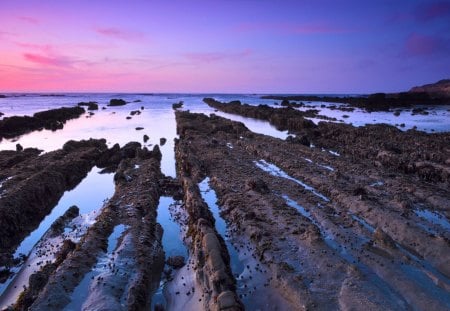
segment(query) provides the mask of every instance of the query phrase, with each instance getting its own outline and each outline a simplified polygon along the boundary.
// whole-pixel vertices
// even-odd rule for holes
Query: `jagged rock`
[[[166,143],[167,139],[165,138],[160,138],[160,145],[162,146]]]
[[[66,121],[72,119],[77,118],[86,111],[81,107],[77,106],[75,107],[66,107],[39,112],[35,113],[32,117],[28,116],[17,116],[7,117],[1,120],[0,121],[0,137],[10,138],[24,134],[35,130],[46,129],[53,130],[62,129]]]
[[[149,136],[145,134],[143,137],[144,144],[145,142],[146,144],[149,139]]]

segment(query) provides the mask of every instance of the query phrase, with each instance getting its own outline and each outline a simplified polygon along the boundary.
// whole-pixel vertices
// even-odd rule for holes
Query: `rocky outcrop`
[[[315,124],[304,117],[317,117],[317,111],[309,111],[305,112],[293,109],[294,108],[276,109],[272,108],[266,105],[252,106],[247,104],[243,104],[239,101],[234,101],[227,103],[223,103],[210,98],[204,98],[204,102],[216,109],[229,113],[241,115],[247,117],[269,121],[272,124],[279,130],[300,131],[304,129],[315,128]]]
[[[433,96],[439,96],[450,97],[450,79],[444,79],[435,83],[422,85],[423,86],[418,86],[411,88],[410,92],[415,93],[420,92],[418,93],[422,93],[424,92],[432,95]]]
[[[219,199],[221,214],[229,225],[230,239],[237,242],[238,248],[260,261],[270,276],[256,284],[255,290],[242,293],[259,299],[249,300],[252,306],[264,299],[293,310],[352,308],[368,307],[372,310],[407,309],[412,306],[422,309],[445,310],[450,304],[448,299],[450,276],[446,263],[450,253],[449,234],[445,228],[418,215],[418,208],[441,215],[444,222],[450,220],[450,212],[446,198],[450,195],[446,184],[438,181],[431,183],[415,174],[392,170],[392,166],[375,165],[370,156],[358,157],[303,145],[253,133],[241,127],[239,123],[213,116],[177,111],[176,115],[180,139],[177,143],[177,165],[191,176],[192,180],[201,180],[206,174]],[[397,144],[389,147],[395,155],[394,146],[401,149],[413,142],[397,135]],[[415,140],[415,148],[422,151],[427,140]],[[348,139],[346,149],[357,148],[359,142]],[[244,303],[250,299],[242,295]],[[209,224],[207,219],[198,222]],[[430,151],[440,149],[430,146]],[[194,211],[202,210],[201,204]],[[252,276],[257,277],[257,269]],[[262,289],[257,284],[264,284]],[[342,136],[338,131],[336,137]]]
[[[0,242],[2,253],[10,254],[25,236],[39,225],[40,221],[50,212],[64,192],[73,188],[85,177],[91,168],[95,165],[96,161],[107,148],[105,141],[91,140],[78,142],[76,146],[48,153],[38,157],[34,155],[4,170],[3,173],[14,177],[3,184],[0,200]],[[71,145],[69,142],[66,146]]]
[[[109,106],[121,106],[126,105],[126,101],[125,101],[122,99],[111,99],[108,105]]]
[[[36,113],[32,116],[15,116],[3,118],[0,122],[0,138],[10,138],[25,134],[32,131],[44,129],[55,131],[59,129],[62,129],[67,120],[77,118],[86,111],[82,107],[76,106],[78,107],[66,107],[39,112]]]
[[[89,102],[82,102],[78,103],[78,106],[86,106],[87,108],[87,110],[98,110],[98,103],[96,102],[91,101]]]
[[[429,84],[417,87],[413,87],[410,91],[397,93],[376,93],[359,96],[326,96],[304,95],[293,95],[289,96],[271,95],[262,96],[263,99],[267,99],[282,100],[281,105],[287,107],[297,107],[302,106],[302,103],[298,104],[294,103],[288,101],[298,101],[305,102],[314,101],[349,104],[352,107],[358,107],[363,108],[369,111],[385,111],[399,107],[410,107],[416,105],[431,105],[448,104],[450,95],[450,80],[446,79],[433,84]]]
[[[313,145],[332,150],[350,157],[355,161],[363,161],[370,159],[374,166],[383,166],[398,172],[415,175],[427,181],[438,183],[450,183],[450,167],[446,162],[450,157],[450,133],[439,133],[429,134],[412,130],[404,132],[385,124],[369,125],[362,127],[355,127],[350,125],[327,122],[320,122],[316,125],[306,118],[304,113],[288,108],[276,108],[246,105],[239,102],[221,103],[211,99],[204,99],[210,106],[225,112],[268,121],[280,130],[287,130],[297,135],[295,138],[290,136],[287,141],[308,146]]]
[[[161,244],[162,229],[156,222],[156,210],[160,194],[159,181],[162,177],[160,170],[160,152],[156,150],[136,152],[136,157],[123,159],[116,173],[116,190],[113,196],[102,209],[95,222],[68,257],[60,263],[57,270],[50,275],[46,283],[31,306],[29,310],[60,310],[71,301],[71,292],[90,270],[107,248],[107,241],[116,226],[123,225],[126,229],[118,239],[116,249],[110,254],[113,265],[104,268],[104,272],[90,282],[88,297],[84,303],[87,309],[118,310],[144,310],[150,303],[150,293],[158,286],[160,277],[164,264],[164,255]]]
[[[120,148],[118,144],[109,149],[106,145],[106,140],[96,140],[92,139],[85,141],[67,141],[61,150],[50,152],[38,157],[40,151],[33,149],[26,149],[22,151],[0,151],[0,181],[4,180],[0,189],[0,243],[2,252],[0,258],[6,260],[24,237],[37,227],[43,218],[50,212],[64,192],[73,188],[84,178],[94,165],[111,172],[116,170],[123,159],[132,159],[137,157],[143,159],[161,159],[161,153],[156,145],[153,152],[141,147],[140,143],[131,142]],[[117,181],[129,178],[119,171],[116,175]],[[0,262],[0,265],[4,265],[8,262]]]

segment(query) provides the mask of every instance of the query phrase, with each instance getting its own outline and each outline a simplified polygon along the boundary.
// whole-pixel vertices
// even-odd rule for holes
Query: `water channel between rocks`
[[[177,218],[176,213],[178,212],[179,204],[171,197],[162,196],[160,198],[157,213],[157,222],[162,226],[163,230],[162,243],[165,254],[165,260],[173,256],[183,256],[186,260],[188,257],[188,251],[183,241],[184,232],[183,232],[179,222],[181,219]],[[153,294],[151,308],[153,311],[156,305],[160,305],[167,309],[167,297],[170,293],[166,290],[168,283],[173,282],[172,278],[173,270],[167,265],[165,265],[164,272],[158,289]],[[169,276],[167,275],[169,271],[171,271]]]
[[[199,185],[200,191],[203,199],[208,205],[215,219],[215,224],[217,232],[224,238],[230,258],[230,264],[232,272],[236,279],[237,283],[237,287],[236,292],[247,310],[282,310],[285,305],[284,301],[276,292],[267,290],[269,283],[268,268],[257,259],[254,254],[254,248],[250,242],[244,237],[233,237],[233,244],[227,224],[220,214],[220,210],[217,203],[218,199],[216,194],[209,184],[210,179],[207,176]]]
[[[75,205],[79,207],[80,216],[77,217],[70,223],[79,226],[77,230],[70,230],[64,233],[68,237],[72,239],[79,239],[81,234],[92,224],[97,214],[97,210],[101,208],[106,200],[113,195],[114,189],[113,174],[99,174],[100,168],[94,167],[88,174],[74,189],[65,192],[58,203],[35,230],[30,235],[24,239],[17,249],[14,255],[16,258],[24,255],[29,257],[22,265],[16,266],[11,270],[15,273],[6,282],[0,285],[0,309],[14,303],[24,286],[28,286],[28,279],[31,274],[40,269],[40,265],[44,262],[48,260],[52,261],[55,253],[64,239],[63,235],[47,241],[40,241],[56,219],[63,215],[69,207]]]
[[[120,224],[114,227],[114,230],[108,238],[108,242],[107,251],[99,257],[96,264],[90,272],[86,273],[81,281],[74,290],[71,296],[71,302],[63,309],[67,311],[90,310],[82,305],[88,300],[90,292],[90,288],[94,282],[101,282],[102,278],[101,275],[108,274],[115,261],[114,252],[118,245],[119,240],[127,229],[127,226]]]

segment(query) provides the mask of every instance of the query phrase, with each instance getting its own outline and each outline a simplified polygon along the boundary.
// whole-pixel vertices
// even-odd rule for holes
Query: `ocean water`
[[[160,143],[160,138],[167,138],[167,143],[160,148],[163,155],[162,164],[162,171],[167,175],[175,177],[174,146],[174,140],[177,136],[175,117],[171,104],[183,101],[184,105],[182,109],[206,114],[214,113],[233,120],[242,122],[252,131],[283,139],[288,136],[288,132],[278,130],[267,122],[216,111],[208,106],[203,101],[203,97],[212,97],[220,101],[226,102],[237,100],[252,105],[263,104],[278,108],[280,101],[268,99],[261,99],[259,94],[125,94],[103,93],[67,93],[63,94],[6,94],[7,98],[0,98],[0,112],[4,113],[4,117],[15,115],[31,115],[36,112],[61,107],[73,106],[80,102],[96,101],[99,105],[99,109],[91,116],[86,114],[77,119],[69,120],[63,129],[54,132],[46,130],[33,132],[14,139],[3,139],[0,143],[0,150],[15,149],[17,143],[21,144],[24,148],[35,147],[48,151],[59,149],[70,139],[76,140],[94,138],[105,138],[109,146],[117,143],[122,146],[128,142],[133,141],[143,142],[143,135],[147,134],[150,138],[146,145],[150,148]],[[336,118],[338,122],[350,123],[356,126],[361,126],[366,124],[383,123],[394,125],[403,130],[415,127],[419,130],[430,132],[437,132],[450,131],[450,105],[432,107],[428,108],[429,115],[412,115],[411,109],[404,109],[399,116],[395,116],[393,112],[375,112],[369,113],[359,109],[352,112],[346,112],[329,109],[330,106],[342,106],[343,104],[316,102],[306,102],[307,107],[298,108],[302,110],[318,109],[322,115]],[[111,98],[121,98],[128,102],[126,106],[106,107]],[[141,110],[141,115],[129,116],[132,110]],[[314,118],[315,123],[323,120]],[[143,130],[136,130],[137,127],[143,127]]]

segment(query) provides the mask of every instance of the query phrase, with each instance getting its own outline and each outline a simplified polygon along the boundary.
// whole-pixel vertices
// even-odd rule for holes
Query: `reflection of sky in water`
[[[188,254],[187,250],[182,240],[181,232],[181,228],[179,224],[174,220],[170,212],[169,207],[176,202],[170,197],[161,196],[159,202],[157,213],[157,222],[160,223],[163,228],[162,242],[165,253],[166,259],[172,256],[176,256],[180,255],[187,258]]]
[[[22,242],[16,251],[16,256],[20,253],[27,254],[44,234],[55,220],[66,212],[68,208],[74,205],[79,206],[80,214],[87,214],[92,211],[101,208],[105,199],[109,198],[113,195],[114,189],[113,177],[112,174],[99,174],[100,169],[94,167],[85,179],[74,189],[70,191],[66,191],[56,206],[52,211],[41,223],[38,228],[34,231],[26,238]]]
[[[87,114],[77,119],[68,121],[63,129],[53,132],[45,130],[28,134],[14,141],[4,139],[0,144],[0,150],[7,149],[15,149],[15,145],[19,143],[24,147],[37,147],[46,151],[54,150],[62,147],[65,142],[71,139],[76,140],[94,138],[106,138],[109,146],[118,143],[122,146],[129,141],[137,141],[143,143],[143,135],[147,134],[151,139],[145,144],[151,149],[163,137],[167,139],[166,145],[160,147],[163,155],[162,164],[162,170],[166,175],[175,176],[174,151],[174,139],[176,135],[175,117],[172,108],[172,104],[181,101],[185,102],[183,109],[208,115],[212,113],[237,121],[243,122],[251,131],[283,139],[287,138],[287,132],[281,132],[267,122],[216,111],[203,103],[203,97],[212,97],[225,102],[236,100],[253,105],[264,104],[274,107],[281,107],[274,104],[281,101],[259,99],[259,95],[248,95],[172,94],[141,95],[137,94],[68,94],[63,97],[44,97],[36,95],[4,98],[0,99],[0,110],[5,116],[26,114],[31,116],[34,112],[66,106],[73,106],[79,102],[97,101],[100,107],[91,118],[86,118]],[[427,109],[430,113],[425,116],[421,115],[411,116],[411,109],[402,111],[400,116],[394,116],[392,112],[377,112],[367,113],[360,109],[350,112],[328,109],[331,105],[340,106],[340,104],[317,102],[306,102],[309,107],[302,107],[301,110],[314,109],[319,109],[322,115],[337,118],[339,122],[351,123],[356,126],[373,123],[405,124],[404,130],[417,126],[419,130],[450,131],[450,105]],[[124,106],[112,107],[102,110],[107,104],[111,98],[121,98],[131,103]],[[142,114],[133,116],[130,120],[125,119],[132,110],[139,110]],[[135,127],[143,127],[144,130],[137,131]],[[315,123],[322,120],[314,118]],[[143,102],[132,102],[139,99]],[[141,105],[146,109],[141,111]],[[349,115],[348,119],[342,116]]]

